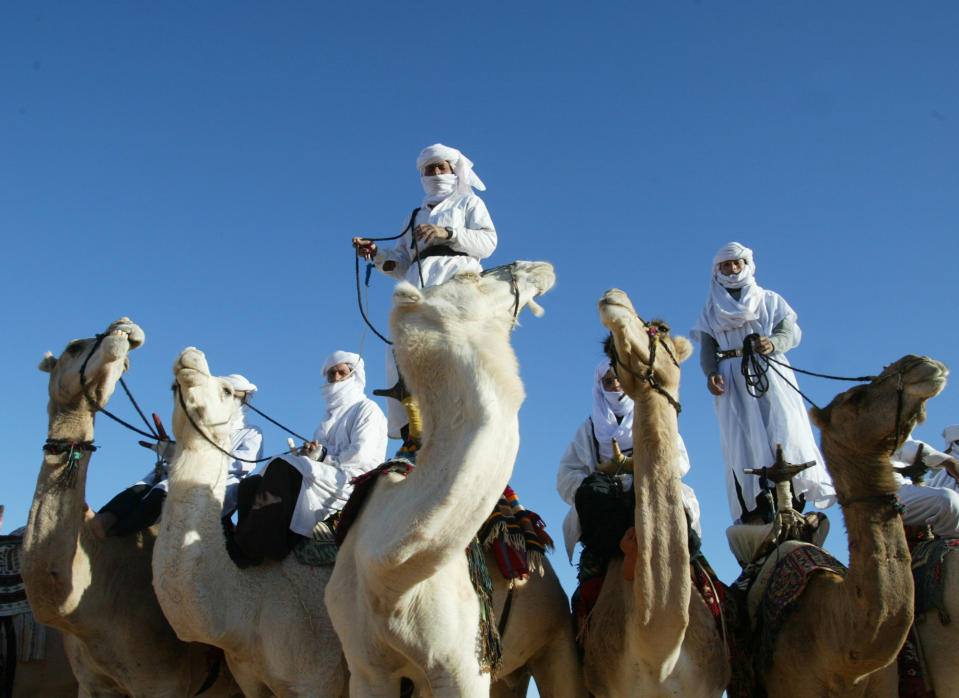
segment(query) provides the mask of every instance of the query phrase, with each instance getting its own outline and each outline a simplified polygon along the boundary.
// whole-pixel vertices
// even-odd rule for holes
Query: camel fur
[[[551,265],[540,262],[520,262],[485,273],[463,272],[445,283],[421,290],[403,281],[396,287],[390,321],[397,364],[412,394],[418,397],[424,428],[416,468],[406,477],[381,475],[343,543],[326,594],[326,602],[349,663],[351,697],[392,696],[398,693],[401,677],[411,678],[418,695],[469,698],[490,694],[490,674],[482,672],[476,650],[480,627],[479,604],[470,580],[464,552],[508,483],[518,448],[518,410],[525,395],[509,337],[519,311],[537,296],[551,288],[556,278]]]
[[[212,647],[180,641],[164,617],[151,587],[151,559],[156,529],[129,536],[97,540],[85,522],[85,485],[91,452],[83,451],[75,469],[68,467],[66,453],[45,453],[24,537],[21,571],[30,605],[37,620],[62,631],[65,649],[80,686],[81,696],[132,696],[136,697],[191,696],[202,687],[220,653]],[[109,326],[100,341],[90,338],[71,341],[58,359],[48,353],[39,366],[49,374],[48,439],[69,442],[93,442],[95,412],[107,403],[128,363],[128,352],[144,343],[144,332],[127,318],[121,318]],[[204,695],[221,696],[234,694],[237,689],[228,672],[222,668],[215,685]],[[80,371],[83,361],[87,397],[81,387]]]
[[[347,667],[322,600],[330,572],[328,567],[308,567],[291,557],[240,570],[227,554],[220,516],[225,493],[231,422],[242,406],[229,381],[212,376],[204,354],[191,346],[181,352],[174,365],[175,383],[173,428],[178,449],[170,466],[169,490],[153,556],[154,588],[164,612],[180,638],[212,644],[221,648],[245,696],[309,696],[334,698],[346,694]]]
[[[544,570],[531,570],[531,575],[527,580],[516,583],[509,613],[502,638],[502,666],[489,692],[492,698],[524,698],[527,694],[527,688],[530,676],[535,680],[539,694],[551,698],[586,698],[587,694],[581,665],[576,647],[569,601],[550,563],[544,556]],[[497,619],[501,619],[510,583],[498,571],[495,556],[487,551],[486,562],[493,585],[493,605]]]
[[[691,356],[692,346],[686,338],[670,335],[664,324],[646,324],[636,313],[626,293],[612,288],[599,301],[600,320],[612,332],[618,361],[615,370],[625,392],[634,400],[634,467],[636,558],[632,569],[624,569],[624,558],[614,558],[610,563],[586,633],[584,664],[587,686],[593,695],[615,698],[629,696],[720,696],[728,683],[730,672],[723,641],[710,612],[691,580],[686,517],[683,505],[677,448],[677,411],[665,395],[679,400],[680,362]],[[652,377],[662,392],[654,390],[651,381],[639,380],[649,369],[651,345],[657,344]]]
[[[913,620],[913,584],[910,555],[894,495],[897,489],[890,458],[916,423],[925,418],[925,401],[942,391],[947,371],[943,365],[928,358],[909,355],[886,367],[876,380],[841,393],[826,408],[809,410],[813,423],[820,428],[822,452],[835,485],[847,530],[849,545],[849,566],[845,576],[824,572],[811,576],[794,612],[790,614],[777,639],[772,664],[765,673],[766,690],[770,698],[816,696],[897,696],[895,660]]]

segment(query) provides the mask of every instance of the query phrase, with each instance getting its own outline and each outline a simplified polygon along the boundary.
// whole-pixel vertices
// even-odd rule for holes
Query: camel
[[[209,667],[220,664],[217,649],[180,641],[164,617],[152,591],[150,562],[155,534],[152,530],[128,537],[97,540],[86,523],[84,493],[93,440],[95,412],[106,405],[128,363],[128,352],[144,343],[144,332],[127,318],[121,318],[110,325],[102,336],[71,341],[58,359],[48,353],[38,367],[49,374],[48,439],[25,534],[21,570],[31,608],[37,620],[62,631],[65,648],[83,696],[193,696],[213,675]],[[206,696],[234,695],[236,688],[228,671],[221,669]],[[81,384],[81,367],[85,377],[85,391]]]
[[[522,698],[526,696],[530,675],[534,679],[540,695],[552,697],[586,698],[587,694],[576,647],[568,598],[548,560],[544,558],[544,570],[531,570],[531,577],[515,586],[506,625],[502,637],[502,665],[490,690],[491,698]],[[490,553],[486,553],[486,562],[493,585],[493,606],[497,620],[501,618],[508,593],[509,582],[498,572],[496,558]]]
[[[635,402],[633,434],[643,436],[634,440],[635,529],[637,554],[631,569],[624,568],[624,558],[616,557],[611,560],[584,639],[584,667],[588,689],[596,696],[721,696],[728,682],[730,671],[723,640],[710,611],[691,579],[686,515],[684,511],[677,455],[679,363],[689,357],[693,348],[687,338],[671,335],[663,323],[645,323],[636,313],[626,293],[612,288],[599,301],[600,320],[612,333],[616,351],[616,371],[624,390]]]
[[[937,698],[959,698],[959,628],[956,623],[959,618],[959,555],[954,548],[943,560],[944,576],[943,603],[951,620],[950,624],[943,624],[938,613],[931,611],[916,617],[915,624],[929,680]]]
[[[764,678],[768,696],[897,696],[895,660],[913,620],[913,586],[911,560],[895,496],[896,486],[890,458],[916,423],[925,417],[925,401],[942,391],[948,371],[942,364],[928,358],[909,355],[886,367],[876,380],[841,393],[826,408],[809,410],[813,423],[820,428],[822,452],[836,488],[849,538],[849,570],[843,575],[825,571],[810,576],[795,611],[788,616],[775,642],[775,649]]]
[[[173,427],[177,448],[169,473],[169,490],[153,556],[154,588],[164,612],[180,638],[220,646],[245,696],[345,696],[348,676],[342,652],[323,603],[323,592],[330,574],[330,567],[308,567],[291,557],[240,570],[227,554],[221,520],[230,442],[230,423],[242,405],[229,382],[212,376],[204,353],[190,346],[176,358]]]
[[[397,695],[402,677],[410,677],[418,695],[470,697],[490,694],[490,674],[483,671],[476,653],[480,638],[480,605],[470,579],[465,551],[505,488],[518,450],[518,410],[525,395],[509,337],[521,309],[528,305],[535,314],[543,311],[532,299],[550,289],[556,280],[551,264],[540,262],[517,262],[484,273],[464,272],[442,284],[420,290],[403,281],[395,289],[390,321],[397,364],[411,392],[418,397],[423,420],[423,444],[417,455],[417,467],[404,478],[396,473],[381,474],[342,544],[326,593],[326,602],[350,667],[350,692],[353,697]]]

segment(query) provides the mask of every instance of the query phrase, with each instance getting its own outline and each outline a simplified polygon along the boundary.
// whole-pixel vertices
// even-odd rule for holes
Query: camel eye
[[[230,397],[234,394],[231,388],[227,386],[223,386],[221,389],[224,397]]]
[[[79,341],[75,341],[70,343],[67,347],[65,351],[68,355],[75,356],[80,354],[83,348],[83,343]]]

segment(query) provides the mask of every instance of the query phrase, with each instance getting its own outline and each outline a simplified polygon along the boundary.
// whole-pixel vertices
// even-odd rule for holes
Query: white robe
[[[931,468],[939,468],[929,473],[923,486],[914,485],[907,479],[898,473],[894,474],[900,483],[898,493],[900,501],[905,510],[902,516],[904,524],[915,526],[931,525],[934,535],[946,538],[959,538],[959,493],[956,489],[956,481],[941,464],[952,456],[941,452],[920,441],[909,438],[891,457],[894,467],[905,467],[912,464],[921,445],[923,449],[924,462]]]
[[[313,438],[328,449],[324,461],[315,461],[308,457],[289,454],[279,456],[299,471],[304,478],[290,526],[291,531],[310,537],[315,524],[343,508],[352,491],[351,479],[369,471],[384,462],[387,448],[386,419],[378,405],[370,399],[364,397],[348,408],[332,428],[325,434],[318,428]]]
[[[783,376],[770,369],[767,374],[769,387],[765,395],[757,399],[747,392],[745,381],[740,372],[741,359],[737,357],[719,361],[719,371],[724,381],[725,393],[714,397],[714,408],[719,425],[721,445],[726,466],[726,483],[730,512],[733,520],[738,521],[743,513],[736,491],[736,482],[741,488],[746,507],[751,510],[756,508],[756,498],[760,491],[760,476],[745,475],[744,470],[773,466],[777,444],[782,444],[785,461],[795,464],[816,461],[815,465],[799,473],[791,481],[794,497],[804,493],[807,502],[823,510],[836,501],[835,491],[814,437],[802,397],[787,382],[798,386],[794,373],[790,368],[772,364]],[[745,337],[753,333],[769,337],[778,323],[788,317],[794,322],[793,347],[799,344],[801,333],[795,322],[796,314],[783,298],[773,291],[762,289],[763,299],[758,308],[758,318],[740,327],[718,332],[709,326],[705,309],[690,334],[694,340],[701,342],[703,334],[709,334],[716,340],[720,351],[742,348]],[[789,364],[783,353],[774,352],[770,358]]]
[[[420,264],[422,267],[423,286],[428,287],[442,283],[461,271],[471,270],[479,272],[483,270],[479,261],[490,256],[496,248],[497,242],[496,232],[484,202],[474,194],[453,194],[440,202],[432,209],[421,207],[411,227],[426,223],[453,228],[455,240],[448,246],[454,250],[466,253],[466,256],[437,256],[424,258],[419,264],[413,263],[412,230],[407,230],[399,239],[393,249],[378,248],[373,261],[380,271],[398,280],[405,280],[420,288]],[[387,261],[395,262],[395,267],[387,272],[382,265]],[[404,225],[410,220],[407,216]]]
[[[560,495],[571,507],[564,520],[563,529],[565,546],[571,563],[576,544],[582,535],[582,531],[575,505],[575,493],[587,476],[596,471],[599,464],[599,456],[594,439],[592,420],[588,417],[579,428],[573,440],[562,457],[557,477],[557,490]],[[693,489],[681,482],[684,506],[692,521],[692,528],[702,537],[700,522],[700,506]],[[677,433],[678,463],[680,473],[683,477],[690,469],[688,454],[682,436]],[[631,474],[623,474],[615,476],[622,482],[625,491],[633,487],[633,479]]]
[[[262,432],[259,427],[242,423],[238,426],[235,424],[231,435],[230,453],[244,461],[233,459],[227,468],[226,492],[221,516],[229,516],[237,508],[237,491],[240,480],[249,475],[256,469],[258,463],[245,461],[255,461],[263,457],[263,439]],[[162,479],[157,480],[155,468],[151,470],[138,484],[148,484],[153,486],[146,496],[156,488],[168,493],[168,475],[166,463],[162,469]]]

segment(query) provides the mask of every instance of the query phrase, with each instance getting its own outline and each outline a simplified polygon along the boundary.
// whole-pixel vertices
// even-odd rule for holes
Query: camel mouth
[[[178,382],[185,385],[195,385],[211,376],[208,364],[202,351],[199,350],[194,347],[187,347],[181,352],[176,361],[174,367],[174,373]]]
[[[895,372],[901,372],[904,390],[915,397],[924,400],[937,396],[945,389],[949,372],[948,368],[940,362],[926,357],[904,357],[904,359],[889,367],[884,371],[884,375],[889,375]]]
[[[622,311],[630,315],[638,317],[634,307],[627,294],[623,291],[617,288],[613,288],[606,291],[600,299],[598,303],[600,313]]]

